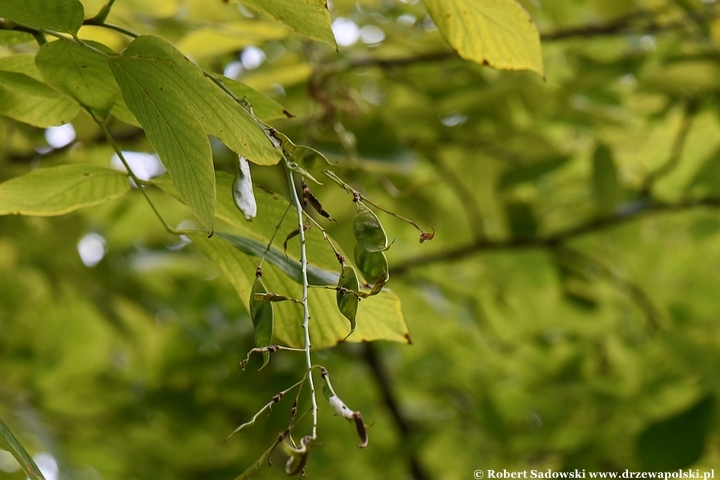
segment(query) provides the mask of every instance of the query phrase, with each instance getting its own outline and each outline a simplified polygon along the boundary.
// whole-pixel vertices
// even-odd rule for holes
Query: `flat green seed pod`
[[[385,255],[382,251],[378,252],[369,252],[357,243],[354,250],[354,255],[355,263],[360,271],[369,283],[375,283],[384,273],[386,282],[389,278],[389,268],[387,259]]]
[[[338,289],[336,297],[339,310],[350,322],[351,326],[351,330],[348,336],[353,333],[356,328],[356,316],[359,303],[359,299],[356,295],[340,290],[343,288],[350,291],[359,291],[359,281],[355,270],[352,266],[344,265],[338,284]]]
[[[356,240],[364,249],[370,252],[379,252],[387,250],[389,248],[387,236],[383,228],[377,215],[360,201],[356,201],[356,213],[353,218],[353,229]]]
[[[274,321],[274,312],[272,302],[263,301],[256,299],[256,294],[268,294],[260,277],[256,277],[255,281],[252,288],[249,304],[250,308],[250,314],[252,319],[254,330],[254,336],[256,347],[261,348],[271,345],[273,333]],[[266,350],[263,354],[263,367],[268,363],[270,355]]]

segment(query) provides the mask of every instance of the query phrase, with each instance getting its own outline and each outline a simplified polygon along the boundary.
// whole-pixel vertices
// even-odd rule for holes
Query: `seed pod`
[[[387,236],[383,228],[377,215],[360,201],[355,201],[357,210],[353,219],[353,228],[355,237],[358,243],[366,250],[370,252],[379,252],[387,250],[389,248]]]
[[[274,323],[274,312],[272,302],[257,300],[256,294],[268,294],[262,282],[261,277],[257,277],[252,288],[249,304],[250,308],[250,314],[253,322],[255,343],[258,348],[266,347],[270,345],[272,340]],[[263,367],[268,363],[270,356],[269,352],[263,351]]]
[[[338,290],[336,296],[338,308],[343,315],[350,321],[351,329],[348,336],[354,332],[356,328],[356,316],[359,303],[358,297],[349,291],[359,291],[359,281],[355,269],[351,266],[345,265],[338,282]]]
[[[383,252],[369,252],[357,243],[354,250],[354,258],[357,266],[368,282],[376,283],[377,280],[385,273],[385,281],[389,280],[388,260]]]
[[[251,220],[257,215],[257,205],[255,200],[250,172],[249,163],[245,157],[239,156],[236,168],[236,175],[232,187],[234,203],[237,207],[244,215],[246,220]]]

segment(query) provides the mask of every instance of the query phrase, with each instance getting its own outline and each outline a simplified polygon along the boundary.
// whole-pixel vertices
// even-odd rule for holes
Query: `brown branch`
[[[672,203],[656,202],[634,205],[634,210],[591,220],[586,223],[545,236],[499,240],[478,239],[471,243],[432,253],[408,258],[397,263],[392,270],[394,275],[404,274],[411,268],[435,263],[459,260],[476,254],[480,252],[551,248],[578,237],[612,228],[646,216],[667,212],[672,212],[688,210],[703,207],[720,208],[720,198],[705,198],[703,199],[693,199]]]
[[[699,11],[691,12],[673,22],[663,23],[657,21],[658,12],[643,10],[630,13],[604,24],[592,24],[541,33],[540,38],[542,42],[560,41],[573,38],[593,38],[627,34],[640,35],[657,34],[682,29],[692,25],[710,22],[718,16],[717,10],[713,6]],[[352,60],[339,70],[343,71],[365,67],[374,66],[386,69],[424,63],[429,63],[456,59],[460,59],[456,52],[448,50],[425,53],[419,55],[380,59],[369,57],[363,57]],[[636,25],[644,21],[641,25]]]
[[[676,168],[679,162],[694,118],[698,110],[699,100],[694,97],[687,100],[684,107],[682,122],[674,140],[668,160],[661,166],[647,176],[644,181],[640,192],[645,195],[650,195],[652,188],[657,181],[671,172]]]
[[[408,445],[412,445],[412,438],[415,434],[412,427],[402,414],[394,393],[391,381],[387,372],[374,346],[370,343],[363,343],[363,359],[368,366],[381,392],[385,404],[393,419],[400,434],[402,442]],[[422,465],[417,457],[415,449],[408,449],[408,457],[409,467],[414,480],[426,480],[431,478]]]

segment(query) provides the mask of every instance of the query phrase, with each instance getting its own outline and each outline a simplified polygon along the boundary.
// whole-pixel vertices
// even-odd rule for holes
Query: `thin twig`
[[[307,377],[307,373],[301,380],[284,390],[273,396],[273,398],[265,405],[248,421],[244,423],[239,426],[225,438],[225,442],[226,441],[238,432],[247,427],[252,426],[260,415],[264,412],[270,409],[274,405],[280,401],[285,394],[303,384]]]
[[[285,169],[287,177],[290,196],[295,206],[297,214],[297,218],[300,240],[300,257],[302,276],[302,295],[303,315],[304,345],[306,360],[307,376],[311,393],[312,411],[313,424],[312,429],[312,439],[317,439],[317,430],[318,408],[315,388],[312,373],[313,366],[311,352],[311,345],[309,328],[310,316],[308,301],[308,284],[306,247],[305,232],[303,226],[303,209],[295,187],[292,171],[286,164]]]
[[[274,231],[262,255],[257,268],[260,269],[262,268],[262,265],[267,254],[270,250],[275,237],[281,228],[288,213],[291,207],[291,204],[289,204],[282,216],[280,220],[276,226]]]
[[[178,230],[170,226],[159,211],[147,192],[146,190],[144,181],[138,178],[126,160],[122,151],[116,143],[107,128],[102,122],[96,121],[97,124],[105,136],[108,142],[113,148],[118,157],[126,169],[130,177],[137,186],[138,190],[140,190],[156,215],[169,233],[177,235],[185,234],[187,232]]]
[[[356,190],[346,183],[332,171],[325,169],[323,172],[326,176],[343,188],[346,192],[352,195],[359,200],[371,205],[382,211],[411,225],[419,231],[421,235],[421,243],[427,240],[431,240],[434,236],[434,228],[432,233],[424,231],[417,223],[403,216],[386,209],[385,208],[370,200],[360,192]]]
[[[435,263],[462,259],[484,251],[496,251],[547,248],[578,237],[608,229],[643,217],[666,212],[677,212],[702,207],[720,208],[720,198],[703,198],[686,200],[672,203],[658,202],[650,202],[645,205],[641,205],[631,212],[597,218],[577,226],[569,228],[547,236],[516,238],[505,240],[497,240],[479,239],[470,243],[402,260],[393,266],[393,275],[405,274],[411,268]]]

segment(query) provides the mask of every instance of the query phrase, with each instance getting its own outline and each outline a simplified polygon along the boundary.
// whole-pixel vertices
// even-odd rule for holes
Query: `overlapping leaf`
[[[60,215],[84,207],[102,203],[124,195],[131,188],[125,173],[103,167],[81,164],[71,164],[39,169],[0,184],[0,215],[14,214],[44,216]]]
[[[244,83],[225,77],[220,77],[221,80],[229,90],[233,92],[240,99],[245,98],[252,107],[254,115],[261,120],[266,121],[281,118],[287,118],[292,117],[292,114],[286,110],[283,106],[274,100],[244,84]]]
[[[291,27],[297,32],[308,37],[327,43],[337,49],[337,45],[331,27],[331,18],[325,0],[307,0],[300,2],[293,0],[240,0],[246,5],[268,13],[280,21]]]
[[[279,196],[260,189],[255,192],[259,215],[250,225],[234,205],[232,194],[232,176],[218,171],[217,178],[218,188],[217,217],[229,223],[241,234],[217,233],[209,239],[202,235],[191,236],[193,241],[220,269],[244,302],[248,300],[254,279],[256,267],[269,239],[287,208],[288,202]],[[353,342],[379,340],[407,342],[407,327],[404,321],[397,296],[385,288],[380,294],[360,302],[356,317],[357,329],[348,340]],[[348,320],[338,308],[335,290],[311,288],[309,294],[312,318],[310,331],[314,348],[327,348],[343,340],[348,334]],[[263,281],[268,291],[294,298],[302,298],[300,261],[292,248],[286,254],[274,246],[268,253],[263,268]],[[332,250],[315,228],[306,232],[306,246],[309,258],[308,279],[311,285],[336,287],[339,280],[340,266]],[[301,325],[302,307],[292,302],[279,302],[274,304],[275,314],[275,339],[291,346],[303,346],[304,337]],[[278,235],[278,239],[297,226],[289,217]]]
[[[100,53],[67,40],[59,40],[43,45],[36,57],[36,64],[47,83],[77,101],[80,105],[89,109],[96,118],[103,120],[107,115],[119,94],[119,90],[105,57]],[[95,48],[102,48],[100,44],[95,44]]]
[[[149,36],[141,36],[132,42],[123,55],[110,60],[111,65],[120,66],[134,74],[137,80],[141,84],[150,77],[164,86],[163,93],[172,90],[182,97],[185,104],[193,110],[202,123],[202,130],[218,138],[232,150],[255,164],[270,165],[277,163],[281,157],[280,151],[275,148],[259,123],[242,106],[235,102],[203,73],[201,69],[191,62],[167,42],[157,37]]]
[[[144,128],[148,138],[160,157],[181,197],[208,229],[212,229],[214,215],[215,193],[215,181],[210,145],[201,121],[194,110],[187,105],[186,99],[177,91],[168,87],[165,81],[147,70],[143,64],[130,58],[117,57],[110,61],[111,68],[127,105]]]
[[[544,77],[544,69],[539,34],[535,25],[526,12],[513,0],[423,0],[430,15],[445,39],[461,57],[474,62],[500,69],[521,70],[529,69]]]
[[[84,9],[79,0],[1,0],[0,5],[0,17],[9,19],[20,24],[37,29],[45,29],[68,33],[76,33],[82,24],[84,16]]]
[[[77,115],[79,108],[71,101],[42,82],[39,73],[35,67],[33,57],[25,55],[17,55],[0,59],[0,114],[40,128],[65,124]]]

